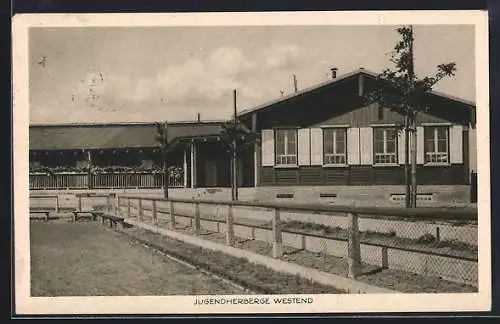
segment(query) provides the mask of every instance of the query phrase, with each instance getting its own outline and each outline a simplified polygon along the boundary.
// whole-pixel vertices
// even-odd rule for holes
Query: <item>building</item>
[[[274,198],[347,202],[358,200],[396,202],[404,199],[404,133],[396,130],[404,122],[404,116],[374,103],[366,104],[362,96],[377,86],[376,74],[362,68],[310,88],[302,90],[239,113],[238,118],[248,129],[261,134],[261,141],[242,154],[239,163],[239,186],[259,188],[255,192],[256,199]],[[475,103],[433,91],[426,94],[429,111],[417,114],[417,176],[419,187],[419,200],[452,203],[469,202],[471,198],[471,177],[476,171]],[[155,149],[154,124],[129,125],[87,126],[83,125],[31,127],[30,149],[32,154],[63,154],[67,151],[80,152],[91,150],[103,155],[95,159],[111,164],[122,160],[123,150],[131,152],[136,160],[150,154],[153,162]],[[230,185],[230,157],[220,140],[221,122],[208,123],[196,122],[175,124],[169,127],[170,164],[182,166],[184,187],[226,187]],[[73,136],[62,135],[66,132],[76,132]],[[78,130],[90,135],[78,135]],[[93,141],[83,138],[98,138]],[[81,157],[83,153],[72,153]],[[123,135],[113,135],[115,131]]]
[[[30,189],[113,188],[163,188],[164,180],[162,173],[162,154],[159,143],[156,139],[156,123],[118,123],[114,124],[86,124],[30,125]],[[222,122],[180,122],[169,124],[167,128],[167,138],[169,143],[168,166],[171,170],[169,182],[171,187],[203,187],[230,186],[229,168],[220,168],[219,173],[211,172],[211,168],[221,160],[220,156],[224,149],[221,145],[213,144],[220,142],[221,126]],[[206,167],[191,167],[204,163]]]

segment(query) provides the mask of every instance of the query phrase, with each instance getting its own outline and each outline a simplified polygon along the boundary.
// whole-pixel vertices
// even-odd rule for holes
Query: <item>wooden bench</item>
[[[44,214],[45,216],[45,221],[48,221],[50,218],[50,214],[53,213],[57,214],[59,213],[72,212],[76,209],[69,207],[60,208],[48,207],[30,207],[30,212],[29,210],[30,215],[33,214]]]
[[[72,212],[73,216],[73,220],[75,223],[78,219],[78,216],[81,215],[91,215],[93,221],[95,221],[99,215],[100,217],[104,212],[105,211],[93,210],[83,211],[79,210],[75,210],[73,211]]]
[[[50,214],[55,210],[46,209],[48,210],[40,210],[42,209],[32,210],[30,208],[30,215],[33,214],[44,214],[45,216],[44,220],[47,222],[49,220]],[[31,220],[31,217],[30,218]]]
[[[101,212],[97,215],[98,219],[100,217],[101,219],[101,223],[104,224],[108,221],[109,221],[109,227],[115,227],[120,226],[120,228],[124,228],[125,226],[125,218],[115,215],[109,212]]]

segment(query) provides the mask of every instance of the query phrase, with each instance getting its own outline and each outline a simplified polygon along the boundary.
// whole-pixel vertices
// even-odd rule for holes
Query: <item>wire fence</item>
[[[393,269],[448,281],[478,287],[478,252],[477,211],[469,208],[421,208],[410,210],[399,208],[382,208],[264,204],[252,202],[228,202],[181,200],[171,200],[126,196],[120,196],[117,212],[123,217],[147,224],[203,237],[210,240],[278,258],[286,258],[327,271],[340,263],[344,263],[342,274],[354,278],[385,269]],[[308,260],[304,252],[316,255]],[[332,263],[332,257],[337,259],[337,264]],[[322,259],[325,264],[318,264]]]
[[[478,246],[477,209],[467,208],[379,208],[315,205],[291,205],[266,203],[188,200],[106,194],[76,194],[73,200],[63,201],[56,195],[30,195],[30,208],[50,208],[56,212],[68,210],[86,211],[100,209],[131,221],[197,236],[223,244],[298,263],[304,266],[338,274],[357,279],[389,269],[477,288],[478,284]],[[438,281],[434,280],[430,283],[436,286]]]

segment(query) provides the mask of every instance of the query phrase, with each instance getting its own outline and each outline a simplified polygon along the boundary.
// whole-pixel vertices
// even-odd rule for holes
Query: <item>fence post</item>
[[[118,194],[116,197],[116,209],[115,211],[118,216],[121,214],[121,198]]]
[[[381,250],[382,258],[382,263],[381,265],[382,269],[387,269],[389,268],[388,259],[388,249],[385,245]]]
[[[59,197],[58,193],[55,197],[55,212],[58,213],[59,211]]]
[[[131,202],[130,198],[127,198],[127,208],[128,218],[131,218]]]
[[[112,193],[111,196],[113,197],[112,206],[111,204],[112,209],[111,211],[113,215],[118,215],[117,206],[117,198],[115,193]]]
[[[174,208],[174,202],[172,201],[170,201],[170,226],[172,230],[175,230],[176,228],[176,224]]]
[[[305,251],[307,247],[306,242],[306,235],[301,235],[301,250]]]
[[[110,212],[112,208],[111,209],[110,195],[107,195],[106,198],[106,209],[109,213]]]
[[[142,203],[142,199],[139,198],[138,201],[138,221],[141,222],[143,221],[143,216]]]
[[[78,211],[81,212],[82,210],[82,197],[80,196],[78,196]]]
[[[279,208],[274,208],[274,210],[272,222],[273,240],[272,245],[272,249],[273,257],[276,258],[280,258],[282,255],[282,233],[281,229],[280,212]]]
[[[156,200],[152,200],[152,215],[153,225],[157,227],[158,225],[157,215],[156,206]]]
[[[440,227],[438,227],[440,226],[436,227],[436,242],[440,242]]]
[[[233,206],[229,204],[228,209],[226,216],[226,224],[225,241],[226,245],[231,246],[235,245],[234,244],[234,223],[233,210]]]
[[[200,224],[200,211],[199,202],[195,202],[195,206],[194,221],[194,225],[195,235],[199,236],[201,231]]]
[[[359,275],[361,271],[361,263],[360,240],[360,235],[358,223],[358,217],[355,213],[347,213],[348,219],[348,277],[356,279]]]

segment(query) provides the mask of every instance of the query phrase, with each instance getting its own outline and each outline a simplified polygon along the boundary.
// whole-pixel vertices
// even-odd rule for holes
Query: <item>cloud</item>
[[[267,64],[268,68],[285,69],[292,69],[297,68],[301,58],[300,48],[296,45],[282,45],[272,47],[266,50]]]
[[[86,71],[73,90],[74,98],[72,104],[68,98],[63,106],[78,107],[78,112],[71,113],[71,118],[79,118],[86,120],[96,113],[102,116],[111,116],[115,114],[115,118],[138,118],[137,113],[148,109],[148,114],[164,118],[166,114],[179,116],[183,115],[194,116],[196,112],[202,112],[206,109],[211,109],[210,115],[217,114],[217,110],[224,111],[232,106],[232,95],[233,89],[238,89],[238,106],[246,106],[277,95],[277,90],[271,90],[262,80],[263,78],[274,79],[267,74],[267,70],[257,68],[266,66],[267,57],[257,55],[251,59],[244,54],[238,47],[221,47],[204,57],[195,58],[191,57],[176,64],[171,64],[153,74],[147,75],[134,79],[127,74],[112,71],[102,72],[96,70]],[[290,47],[273,48],[275,57],[281,57],[281,61],[275,61],[276,66],[286,66],[292,64],[297,51],[294,46]],[[174,112],[174,108],[180,110]]]
[[[178,64],[170,65],[155,75],[146,76],[137,80],[130,80],[125,77],[115,76],[107,79],[106,90],[110,92],[105,95],[110,96],[117,101],[140,103],[157,102],[176,105],[188,104],[219,103],[230,98],[232,90],[244,86],[247,75],[256,69],[257,64],[244,56],[240,49],[232,47],[221,47],[203,59],[197,59],[191,58]]]
[[[208,60],[207,65],[209,71],[215,75],[222,76],[236,76],[240,74],[244,73],[256,68],[257,64],[245,58],[240,50],[236,48],[230,47],[222,47],[217,50],[211,54]]]

